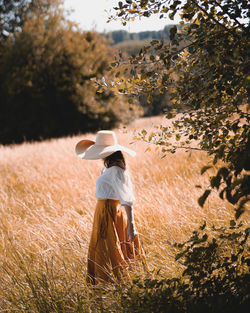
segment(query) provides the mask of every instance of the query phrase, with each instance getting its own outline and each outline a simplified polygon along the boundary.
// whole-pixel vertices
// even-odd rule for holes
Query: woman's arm
[[[128,222],[128,226],[127,230],[128,238],[129,241],[134,241],[137,235],[137,232],[135,227],[134,218],[133,210],[132,206],[130,206],[126,204],[122,204],[124,207],[126,211]]]
[[[137,234],[134,221],[134,217],[132,204],[134,199],[133,189],[132,182],[131,183],[129,172],[125,171],[119,167],[118,166],[114,166],[110,168],[109,167],[110,180],[110,184],[114,190],[117,197],[120,201],[122,207],[123,205],[126,211],[128,222],[128,227],[127,232],[129,241],[133,241],[135,238]]]

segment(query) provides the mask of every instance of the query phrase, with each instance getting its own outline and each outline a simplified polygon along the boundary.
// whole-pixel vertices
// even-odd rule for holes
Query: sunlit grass
[[[79,312],[75,309],[82,306],[86,312],[92,312],[95,302],[100,300],[85,283],[86,265],[86,258],[96,200],[94,196],[95,182],[102,169],[102,161],[88,161],[77,158],[74,151],[75,144],[82,138],[96,139],[94,134],[71,137],[37,143],[26,143],[16,146],[0,147],[0,294],[0,309],[9,311],[54,312],[62,305],[66,308],[64,312]],[[178,275],[180,271],[180,265],[173,260],[175,252],[169,243],[185,241],[206,219],[209,225],[227,225],[234,215],[233,207],[221,200],[214,191],[203,209],[197,203],[197,199],[202,193],[202,189],[194,187],[199,184],[204,189],[208,184],[208,174],[200,176],[200,170],[209,160],[205,153],[194,151],[190,153],[179,151],[162,159],[160,151],[145,152],[147,144],[139,142],[129,145],[133,140],[130,136],[135,129],[150,129],[154,123],[162,122],[161,117],[138,120],[129,127],[127,135],[115,129],[119,142],[137,151],[135,159],[129,156],[126,158],[134,185],[136,200],[134,207],[137,226],[146,254],[149,268],[152,275],[160,269],[160,276],[171,277]],[[119,301],[110,292],[110,302]]]

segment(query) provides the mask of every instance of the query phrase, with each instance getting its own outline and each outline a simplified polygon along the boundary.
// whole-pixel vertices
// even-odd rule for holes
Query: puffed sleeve
[[[133,202],[135,199],[133,191],[133,186],[131,181],[129,172],[126,170],[124,170],[117,166],[114,166],[110,168],[112,173],[111,174],[110,178],[111,178],[112,189],[113,188],[116,194],[118,199],[120,200],[121,204],[125,204],[129,206],[132,206]]]

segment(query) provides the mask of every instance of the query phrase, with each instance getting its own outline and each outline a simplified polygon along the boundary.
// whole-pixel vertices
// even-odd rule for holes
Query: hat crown
[[[118,144],[117,141],[116,134],[112,131],[100,131],[97,133],[96,140],[96,145],[109,146],[113,146]]]

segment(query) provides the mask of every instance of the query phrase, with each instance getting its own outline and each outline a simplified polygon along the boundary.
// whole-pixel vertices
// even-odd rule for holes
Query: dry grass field
[[[86,258],[96,200],[94,196],[95,182],[102,169],[102,161],[88,161],[77,158],[74,151],[75,143],[86,137],[94,140],[95,134],[87,134],[35,143],[26,143],[15,146],[0,146],[0,312],[71,312],[71,308],[79,306],[81,301],[86,301],[85,310],[91,312],[91,306],[96,300],[91,291],[85,284]],[[126,159],[133,180],[136,198],[134,206],[136,223],[146,254],[149,268],[152,274],[160,269],[160,275],[170,277],[178,275],[181,266],[173,260],[175,252],[169,243],[185,241],[191,234],[197,228],[207,219],[208,227],[214,225],[227,225],[234,215],[232,207],[221,200],[214,191],[203,209],[198,206],[197,199],[203,192],[194,185],[200,185],[205,188],[208,184],[208,173],[200,177],[200,169],[208,160],[206,153],[178,151],[161,159],[161,153],[155,149],[145,152],[147,145],[139,141],[129,146],[137,152],[135,159],[127,155]],[[150,130],[154,123],[167,122],[163,117],[143,119],[136,121],[128,127],[126,135],[117,129],[118,142],[128,146],[132,140],[131,134],[135,129],[139,130],[143,128]],[[68,305],[68,309],[58,309],[63,298]]]

